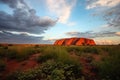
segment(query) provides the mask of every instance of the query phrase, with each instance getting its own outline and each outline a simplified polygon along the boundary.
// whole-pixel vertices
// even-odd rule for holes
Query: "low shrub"
[[[13,44],[8,44],[8,46],[13,46]]]
[[[0,60],[0,72],[5,70],[6,65],[4,61]]]
[[[37,60],[39,62],[44,62],[48,60],[52,59],[56,61],[61,61],[65,63],[68,63],[72,61],[70,56],[68,52],[63,48],[65,47],[54,47],[50,46],[52,47],[47,47],[43,50],[43,54],[38,57]]]
[[[104,58],[104,60],[102,60],[102,61],[98,63],[99,62],[96,63],[99,70],[99,76],[101,79],[102,80],[102,79],[111,80],[120,80],[120,54],[118,53],[111,56],[107,56],[109,57]]]
[[[66,48],[69,53],[72,52],[79,56],[82,54],[80,53],[92,53],[99,54],[100,52],[100,51],[99,47],[91,46],[69,46],[71,47],[66,47]]]
[[[76,52],[81,51],[81,48],[77,46],[70,46],[65,48],[68,50],[66,51],[71,52]]]
[[[17,57],[17,51],[15,50],[11,50],[9,49],[6,55],[7,58],[10,59],[16,59]]]
[[[35,45],[34,48],[39,48],[39,45]]]
[[[112,46],[107,47],[109,46],[102,46],[101,48],[104,52],[108,52],[109,54],[111,47]]]
[[[55,59],[56,57],[56,55],[55,55],[51,53],[52,54],[45,54],[38,56],[37,61],[40,62],[45,62],[50,59]]]
[[[78,79],[80,80],[82,75],[81,72],[81,67],[77,65],[71,64],[65,64],[61,62],[49,61],[46,62],[40,66],[34,69],[32,69],[28,71],[22,72],[18,72],[18,71],[11,74],[7,76],[7,80],[78,80]]]
[[[93,53],[98,54],[99,52],[97,48],[95,47],[90,46],[88,47],[84,47],[83,49],[84,53]]]
[[[4,49],[8,49],[8,46],[3,46]]]
[[[0,44],[0,47],[2,47],[2,44]]]
[[[35,51],[34,47],[23,47],[25,48],[20,48],[17,52],[16,58],[17,57],[16,59],[19,61],[22,61],[28,59],[30,55],[34,54],[35,52],[36,54],[36,49]]]
[[[0,48],[0,58],[4,58],[7,52],[7,50],[6,50],[1,47]]]

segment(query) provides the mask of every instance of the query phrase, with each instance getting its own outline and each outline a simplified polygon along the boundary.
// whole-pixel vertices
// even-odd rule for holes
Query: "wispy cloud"
[[[78,23],[74,22],[68,22],[67,25],[70,26],[74,26]]]
[[[23,34],[14,34],[10,32],[4,31],[1,33],[0,34],[0,42],[3,43],[38,43],[43,42],[42,38],[44,37],[41,36],[39,37],[31,36]]]
[[[31,43],[44,44],[48,44],[53,43],[53,42],[49,40],[45,40],[43,39],[44,37],[39,35],[39,36],[32,35],[26,32],[27,33],[23,32],[25,33],[21,32],[22,33],[15,32],[5,31],[1,31],[0,34],[0,43],[21,43],[19,44],[23,43],[21,44],[26,43],[24,44],[29,43],[27,44]]]
[[[25,35],[29,36],[40,37],[42,35],[40,34],[36,34],[27,32],[23,32],[13,31],[5,31],[6,32],[7,32],[18,35]],[[5,32],[3,31],[1,31],[1,32]]]
[[[114,27],[116,29],[120,29],[120,25],[119,27],[120,23],[120,9],[119,11],[120,7],[120,0],[88,0],[87,3],[86,9],[93,9],[96,11],[93,13],[99,14],[99,16],[102,15],[105,21],[106,20],[108,23],[106,23],[110,26],[108,27]]]
[[[116,32],[115,34],[119,36],[120,36],[120,32]]]
[[[96,44],[101,45],[106,45],[119,44],[120,42],[117,38],[117,40],[113,39],[109,39],[115,37],[120,37],[120,32],[112,32],[108,31],[94,32],[93,31],[81,32],[73,31],[71,32],[64,33],[67,35],[73,37],[80,37],[87,38],[91,38],[95,40]],[[106,37],[107,37],[107,38],[106,39]]]
[[[72,9],[76,3],[76,0],[47,0],[47,3],[49,10],[57,16],[58,16],[59,20],[59,22],[63,23],[67,23],[68,20],[70,16]]]
[[[86,8],[89,9],[100,7],[113,7],[119,4],[120,2],[120,0],[88,0],[88,4],[89,3]]]
[[[109,37],[107,36],[111,37],[116,36],[120,36],[119,33],[120,32],[113,32],[109,31],[95,32],[91,31],[83,32],[77,32],[73,31],[75,32],[69,32],[65,33],[66,35],[74,37],[79,37],[92,38],[105,37]]]
[[[116,41],[105,39],[101,39],[103,40],[95,40],[96,44],[101,45],[109,45],[118,44],[118,42]]]

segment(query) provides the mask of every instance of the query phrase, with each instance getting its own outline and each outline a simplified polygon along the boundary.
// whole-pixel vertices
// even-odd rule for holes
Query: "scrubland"
[[[1,43],[0,48],[0,80],[120,80],[120,45],[113,45],[109,46],[105,45],[97,46],[64,46],[44,45],[27,45],[13,45],[15,44],[3,45]]]

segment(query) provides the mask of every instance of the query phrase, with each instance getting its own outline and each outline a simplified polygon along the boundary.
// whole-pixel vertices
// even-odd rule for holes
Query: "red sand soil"
[[[84,80],[93,80],[97,79],[97,75],[98,71],[97,68],[90,63],[92,61],[87,60],[87,58],[83,57],[81,57],[80,60],[80,62],[83,68],[82,71],[83,75],[87,77],[85,77],[86,79]],[[88,75],[89,75],[89,76],[88,77]]]
[[[18,70],[24,71],[30,69],[34,68],[35,67],[38,65],[39,65],[35,59],[41,54],[32,54],[34,55],[30,55],[32,56],[28,59],[21,62],[20,62],[13,60],[9,60],[5,59],[6,64],[6,68],[4,72],[2,74],[4,78],[7,74],[11,74],[10,73],[15,71]]]
[[[3,73],[3,77],[4,77],[8,74],[17,70],[19,70],[24,71],[35,67],[39,65],[36,61],[35,59],[41,54],[34,54],[30,56],[30,58],[21,62],[18,62],[14,60],[6,60],[8,59],[5,60],[6,64],[6,69]],[[70,55],[72,59],[73,58],[79,60],[80,60],[80,62],[83,68],[82,71],[82,72],[85,77],[86,75],[85,80],[94,80],[98,79],[97,76],[98,71],[96,67],[92,65],[91,66],[91,61],[89,60],[88,59],[86,56],[81,56],[83,57],[78,56],[74,53],[70,53],[72,54]],[[94,57],[92,58],[96,61],[100,61],[101,59],[101,55],[96,54],[92,54],[89,56]],[[2,80],[4,80],[3,78]]]
[[[87,56],[83,56],[79,57],[76,55],[74,54],[76,53],[71,53],[71,55],[70,56],[75,59],[79,59],[82,66],[82,73],[85,77],[85,80],[98,80],[98,76],[96,75],[98,75],[98,71],[97,67],[96,67],[90,63],[93,61],[88,59],[90,58],[87,58]],[[101,55],[95,54],[91,54],[88,56],[90,56],[96,61],[101,61]]]

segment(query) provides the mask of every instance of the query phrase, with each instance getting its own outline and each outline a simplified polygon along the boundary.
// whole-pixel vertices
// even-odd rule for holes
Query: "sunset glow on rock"
[[[96,45],[94,41],[95,40],[84,38],[67,38],[63,39],[60,39],[55,41],[54,45],[68,45],[66,46],[73,45],[78,45],[76,46],[85,45]]]

